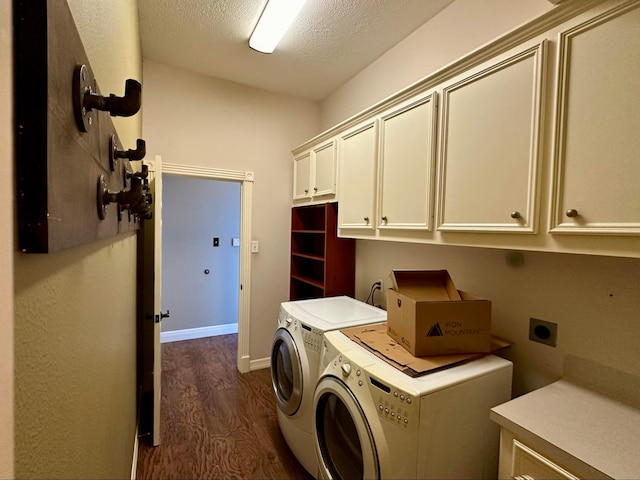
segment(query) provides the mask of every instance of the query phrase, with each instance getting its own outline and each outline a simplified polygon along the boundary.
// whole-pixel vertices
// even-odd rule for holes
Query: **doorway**
[[[171,310],[170,320],[162,322],[161,343],[237,333],[238,318],[240,222],[240,183],[220,180],[165,174],[163,179],[162,208],[162,310]]]
[[[165,163],[162,168],[163,173],[183,177],[189,177],[197,179],[220,180],[227,182],[234,182],[240,184],[240,195],[239,244],[238,249],[239,263],[239,271],[237,285],[237,325],[238,339],[237,368],[241,373],[248,372],[250,368],[249,341],[250,298],[251,268],[251,231],[253,176],[251,172],[216,169],[201,167],[195,167]],[[213,236],[209,239],[213,249],[213,240]],[[220,241],[232,241],[218,237]],[[202,275],[208,267],[203,267]]]

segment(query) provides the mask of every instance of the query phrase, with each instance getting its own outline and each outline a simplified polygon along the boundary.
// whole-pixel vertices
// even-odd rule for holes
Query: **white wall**
[[[77,247],[60,253],[40,255],[15,254],[15,476],[37,478],[129,478],[131,470],[136,420],[136,235],[130,234]],[[122,95],[125,78],[141,79],[140,49],[136,0],[108,0],[101,2],[70,0],[70,5],[89,59],[102,91]],[[140,136],[140,115],[114,122],[126,149],[134,147],[136,138]],[[2,156],[3,207],[0,225],[5,225],[5,208],[13,180],[13,175],[5,175],[4,150]],[[2,323],[0,355],[5,356],[5,327]],[[3,403],[0,418],[4,416],[5,385],[3,380],[0,397]],[[2,60],[0,70],[8,63]],[[2,88],[2,104],[6,105]],[[5,310],[0,315],[4,323]]]
[[[240,236],[240,183],[188,177],[177,175],[164,175],[163,180],[162,238],[162,311],[170,310],[170,317],[162,321],[162,332],[234,324],[238,322],[239,255],[239,247],[231,245],[231,238]],[[219,237],[219,247],[213,247],[213,237]]]
[[[147,156],[160,154],[165,163],[254,172],[255,178],[253,193],[253,238],[260,241],[260,253],[252,255],[252,275],[250,315],[250,358],[256,360],[268,357],[280,302],[288,299],[289,287],[290,214],[292,190],[292,148],[315,135],[319,130],[319,107],[315,103],[240,85],[144,60],[143,76],[144,107],[143,126],[144,136],[147,142]]]
[[[553,8],[549,0],[457,0],[338,89],[322,102],[321,129],[326,130],[443,67],[519,25]]]
[[[0,112],[0,243],[3,247],[0,251],[0,311],[0,386],[0,459],[0,478],[14,478],[14,422],[13,418],[14,404],[14,380],[13,376],[14,354],[14,312],[13,289],[14,207],[12,97],[12,25],[11,2],[0,2],[0,105],[4,105]]]
[[[532,252],[523,254],[524,264],[518,268],[508,266],[505,251],[488,249],[406,244],[357,240],[356,289],[358,298],[365,299],[372,283],[378,278],[387,278],[392,268],[448,269],[458,288],[488,297],[493,303],[494,332],[516,343],[507,354],[515,363],[514,393],[519,394],[537,388],[562,376],[564,357],[569,354],[640,376],[640,366],[636,360],[640,331],[640,260]],[[360,111],[528,20],[554,7],[545,0],[458,0],[343,86],[323,103],[323,128],[327,128]],[[558,346],[555,348],[528,341],[529,317],[541,318],[559,324]]]

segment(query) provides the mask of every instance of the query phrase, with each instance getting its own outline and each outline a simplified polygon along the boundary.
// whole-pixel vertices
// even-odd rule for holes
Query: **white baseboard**
[[[269,368],[271,364],[271,360],[269,356],[265,358],[253,360],[250,361],[250,368],[249,366],[250,371],[257,370],[265,368]]]
[[[164,343],[201,338],[229,334],[238,333],[238,323],[230,324],[195,328],[163,332],[161,332],[160,337],[161,343]]]

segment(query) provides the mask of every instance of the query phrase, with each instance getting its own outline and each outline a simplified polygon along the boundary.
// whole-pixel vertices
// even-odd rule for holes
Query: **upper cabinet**
[[[337,167],[336,144],[333,140],[322,144],[312,150],[314,161],[314,167],[313,196],[316,197],[336,194],[336,175]]]
[[[338,233],[341,237],[395,241],[640,258],[640,198],[638,184],[640,169],[640,0],[563,0],[552,9],[352,117],[294,150],[294,204],[328,201],[339,201]]]
[[[558,88],[554,153],[555,157],[555,179],[551,226],[552,233],[635,235],[640,233],[640,4],[625,4],[560,33],[558,63]]]
[[[311,178],[311,152],[308,151],[298,156],[294,157],[293,175],[294,179],[293,192],[293,199],[296,200],[311,198],[310,192]]]
[[[481,66],[447,83],[443,88],[441,134],[439,162],[440,175],[438,231],[473,231],[535,233],[537,227],[538,203],[538,173],[540,161],[541,122],[546,40],[529,48],[504,55],[500,59]]]
[[[379,166],[379,209],[378,228],[382,229],[432,230],[432,223],[435,176],[435,144],[437,104],[436,92],[432,92],[411,99],[387,111],[380,116]]]
[[[338,151],[340,174],[338,224],[338,228],[374,229],[375,225],[376,211],[375,205],[376,192],[378,120],[372,119],[340,135],[338,141]]]
[[[337,166],[336,143],[333,139],[328,141],[322,142],[308,150],[294,157],[294,165],[293,176],[294,180],[293,189],[293,200],[303,200],[312,201],[317,200],[322,202],[329,201],[335,198],[336,193],[337,173]]]

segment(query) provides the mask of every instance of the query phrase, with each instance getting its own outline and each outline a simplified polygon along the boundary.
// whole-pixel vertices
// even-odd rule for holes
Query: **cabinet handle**
[[[314,187],[314,193],[318,191],[318,187]]]
[[[369,217],[366,216],[362,219],[364,219],[364,222],[368,224],[369,222]]]
[[[310,193],[309,192],[309,189],[305,189],[304,192],[306,194]]]
[[[387,216],[382,216],[382,221],[386,224],[388,223],[388,219]]]
[[[516,211],[512,211],[510,215],[512,219],[517,219],[521,218],[521,216],[520,212]]]
[[[578,216],[578,211],[574,209],[568,209],[566,212],[566,216],[572,218],[573,218]]]

